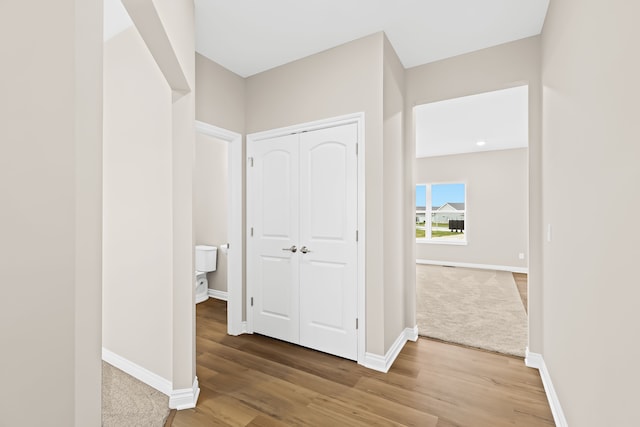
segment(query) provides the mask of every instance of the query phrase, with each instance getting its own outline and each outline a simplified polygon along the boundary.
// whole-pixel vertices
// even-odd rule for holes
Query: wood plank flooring
[[[197,371],[201,392],[196,409],[177,411],[168,425],[175,427],[223,426],[429,426],[440,427],[463,426],[548,426],[554,424],[538,372],[525,366],[522,359],[457,346],[422,338],[415,343],[407,343],[388,374],[384,374],[364,368],[353,362],[258,335],[226,336],[226,303],[210,299],[197,305]]]

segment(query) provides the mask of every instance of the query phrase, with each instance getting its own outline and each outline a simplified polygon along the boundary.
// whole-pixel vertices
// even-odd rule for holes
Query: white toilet
[[[208,286],[207,273],[215,271],[217,266],[217,247],[205,245],[197,245],[195,248],[195,288],[195,302],[198,303],[202,302],[208,299]]]

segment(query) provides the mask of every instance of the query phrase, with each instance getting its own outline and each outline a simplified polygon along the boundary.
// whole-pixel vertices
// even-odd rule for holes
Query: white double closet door
[[[357,358],[357,124],[338,126],[247,143],[247,151],[253,165],[248,167],[247,186],[247,219],[249,230],[247,241],[247,278],[249,298],[252,303],[248,308],[249,329],[255,332],[353,360]]]

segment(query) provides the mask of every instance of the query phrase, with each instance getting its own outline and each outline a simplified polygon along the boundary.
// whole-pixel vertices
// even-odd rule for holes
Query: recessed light
[[[476,144],[478,146],[483,146],[487,143],[485,141],[479,140],[481,141],[477,141]]]

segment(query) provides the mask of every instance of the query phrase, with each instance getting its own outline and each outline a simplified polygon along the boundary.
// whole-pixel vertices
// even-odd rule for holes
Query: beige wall
[[[102,1],[91,0],[75,2],[75,94],[75,116],[76,160],[75,247],[75,351],[74,357],[75,377],[75,426],[97,425],[101,415],[101,385],[102,381],[101,347],[102,343],[101,328],[101,287],[102,255],[101,240],[102,206],[103,74],[103,41],[102,36],[103,8]]]
[[[105,43],[104,66],[104,182],[103,255],[104,262],[103,281],[103,347],[135,363],[168,380],[172,381],[172,305],[172,192],[171,90],[136,27],[131,27]]]
[[[194,271],[193,258],[194,250],[193,227],[193,166],[195,151],[195,99],[194,95],[195,77],[195,43],[194,4],[192,0],[122,0],[126,8],[171,90],[171,122],[171,201],[170,205],[171,215],[172,262],[171,316],[172,323],[171,336],[171,359],[172,385],[174,390],[193,389],[195,375],[195,330]],[[170,397],[170,406],[185,404],[185,398],[178,402]]]
[[[543,32],[543,121],[544,223],[552,225],[552,241],[544,243],[544,338],[543,355],[569,425],[574,426],[640,426],[640,415],[637,410],[640,346],[638,336],[640,287],[633,266],[638,262],[640,231],[633,217],[640,208],[638,159],[640,159],[638,104],[640,96],[640,57],[638,53],[640,3],[621,0],[606,2],[567,1],[552,1]],[[607,212],[608,206],[616,206],[616,214]]]
[[[196,52],[196,90],[195,94],[196,106],[196,116],[197,120],[231,131],[244,134],[245,126],[245,79],[235,74]]]
[[[406,327],[414,328],[415,320],[407,311],[413,306],[414,295],[413,288],[405,279],[408,269],[415,269],[413,261],[405,256],[406,250],[410,249],[412,236],[406,234],[406,227],[403,227],[404,209],[406,192],[402,191],[404,183],[404,172],[403,157],[405,140],[403,131],[404,115],[404,69],[393,48],[385,35],[383,42],[384,61],[383,66],[383,131],[384,145],[383,149],[384,197],[383,210],[384,226],[383,230],[384,246],[384,295],[385,353],[392,346],[398,337]]]
[[[246,80],[196,52],[196,87],[195,96],[197,120],[231,131],[244,135],[245,131]],[[245,185],[242,185],[242,203],[243,217],[242,221],[243,239],[246,228],[245,207]],[[242,301],[246,301],[246,285],[243,273],[243,286]],[[243,272],[246,264],[245,246],[243,247],[242,262]],[[242,318],[246,320],[246,308],[243,302],[242,307]],[[242,175],[245,176],[246,163],[242,162]],[[245,157],[245,148],[243,142],[242,151],[242,157]],[[217,254],[221,255],[220,249]]]
[[[227,236],[228,218],[228,142],[200,133],[196,133],[196,153],[194,171],[194,236],[196,245],[204,244],[218,247],[217,256],[217,268],[215,272],[207,273],[210,289],[227,292],[227,253],[219,247],[228,242]]]
[[[69,426],[100,425],[100,286],[101,112],[102,6],[100,1],[64,1],[29,3],[17,1],[0,2],[0,49],[3,63],[0,106],[0,193],[3,199],[0,214],[0,278],[3,294],[0,300],[0,338],[3,350],[0,367],[2,414],[2,425],[38,426],[55,424]]]
[[[172,336],[172,384],[174,390],[192,389],[196,375],[195,330],[193,211],[193,171],[195,147],[195,33],[194,4],[192,0],[147,0],[148,4],[157,10],[160,26],[164,35],[152,33],[145,41],[150,46],[157,44],[157,48],[152,50],[157,63],[162,64],[165,57],[169,56],[184,79],[184,85],[163,69],[165,78],[172,88],[171,120],[172,132],[172,237],[173,241]],[[152,23],[151,28],[158,28]],[[174,403],[170,399],[170,407]]]
[[[540,43],[540,37],[532,37],[428,64],[406,70],[406,86],[405,109],[408,113],[405,130],[408,141],[408,150],[405,154],[405,167],[413,169],[413,163],[409,160],[415,157],[414,127],[412,109],[416,105],[517,86],[525,84],[529,84],[529,147],[528,151],[529,213],[528,218],[529,238],[529,324],[530,328],[529,347],[534,352],[541,352],[543,331],[542,324],[542,247],[541,190],[542,184],[541,161],[542,149],[540,133],[541,129]],[[415,205],[415,193],[413,193],[411,210]],[[415,171],[411,170],[411,174],[415,183]],[[414,221],[412,213],[410,221]]]
[[[468,245],[456,245],[416,243],[416,259],[502,266],[518,268],[527,268],[527,262],[518,258],[518,253],[528,254],[527,236],[528,232],[527,221],[528,202],[527,197],[527,148],[424,158],[416,159],[416,184],[458,182],[466,184],[467,199],[465,225]]]
[[[105,157],[105,235],[105,275],[104,298],[105,314],[104,327],[106,348],[170,381],[174,390],[192,389],[195,375],[195,326],[192,206],[193,188],[193,166],[195,151],[195,101],[193,90],[195,83],[194,31],[193,2],[165,0],[147,1],[123,0],[124,4],[136,27],[116,37],[108,43],[118,43],[119,38],[131,38],[120,46],[122,58],[111,63],[108,56],[104,73],[114,73],[114,89],[105,84],[105,120],[109,120],[109,111],[116,120],[105,125],[105,156],[112,155],[122,164]],[[120,281],[111,280],[124,272],[130,273]],[[112,172],[121,166],[123,173],[115,178]],[[188,404],[185,400],[177,403],[172,397],[169,405]],[[130,142],[126,148],[119,146],[124,140]],[[123,182],[127,175],[129,179],[127,189]],[[129,240],[130,246],[124,247],[124,240]],[[115,308],[114,300],[123,304]],[[139,345],[144,337],[145,346]]]
[[[366,292],[367,318],[366,351],[384,355],[384,294],[383,190],[383,94],[383,33],[378,33],[247,78],[246,117],[246,133],[252,133],[357,112],[365,112],[366,200]]]

